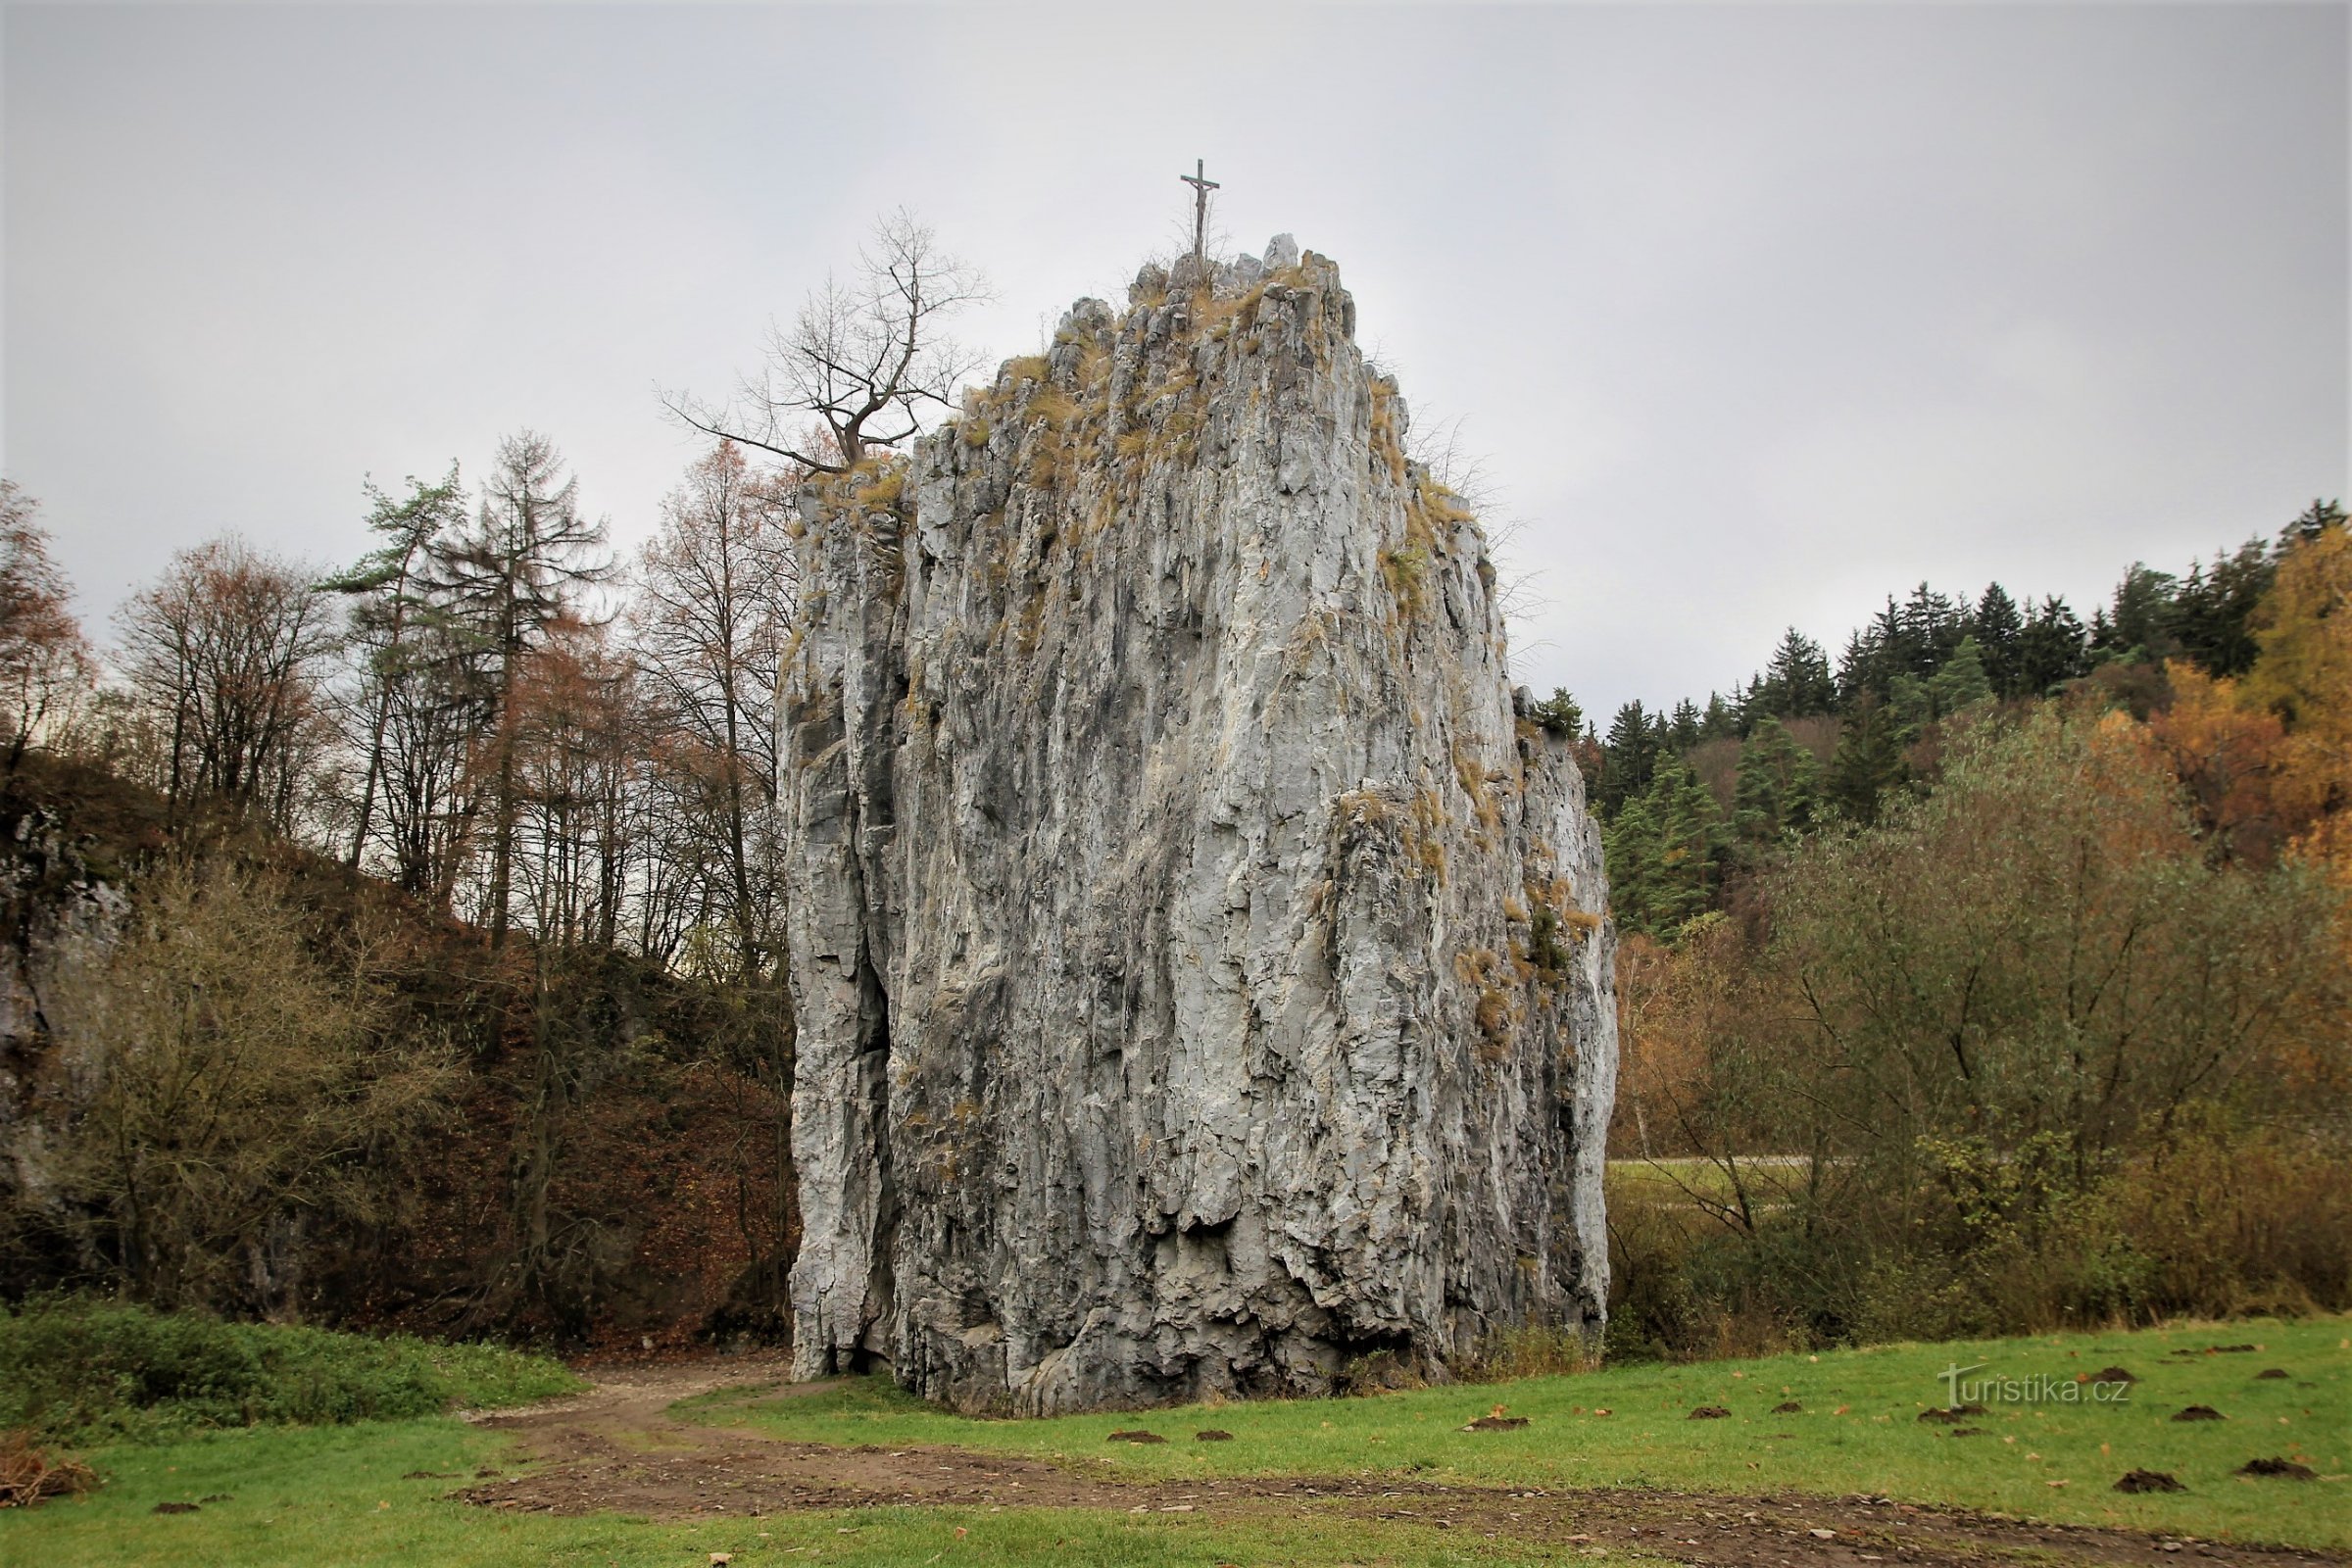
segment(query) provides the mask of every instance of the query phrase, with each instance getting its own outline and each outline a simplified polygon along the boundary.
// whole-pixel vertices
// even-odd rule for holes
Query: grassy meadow
[[[1543,1560],[1540,1550],[1447,1537],[1429,1529],[1344,1519],[1239,1521],[1084,1509],[883,1508],[670,1523],[618,1514],[574,1518],[499,1513],[444,1496],[485,1462],[495,1464],[512,1446],[499,1437],[447,1418],[315,1429],[244,1428],[159,1446],[112,1448],[93,1455],[109,1482],[96,1494],[0,1512],[0,1563],[107,1564],[114,1568],[292,1568],[432,1564],[437,1568],[512,1568],[515,1565],[703,1565],[722,1551],[739,1564],[826,1562],[879,1567],[1021,1561],[1115,1564],[1127,1568],[1210,1568],[1219,1563],[1359,1561],[1397,1565]],[[164,1501],[200,1502],[197,1513],[156,1515]]]
[[[2205,1538],[2352,1549],[2352,1319],[2337,1317],[1860,1349],[1702,1364],[1623,1366],[1582,1375],[1322,1401],[1270,1401],[1017,1422],[962,1418],[920,1403],[878,1379],[778,1400],[771,1386],[725,1390],[673,1407],[679,1418],[824,1444],[945,1445],[1041,1457],[1130,1478],[1315,1473],[1547,1490],[1621,1486],[1755,1494],[1870,1493],[2058,1522],[2125,1527]],[[1029,1560],[1146,1565],[1286,1561],[1414,1563],[1542,1560],[1543,1547],[1344,1518],[1232,1520],[1086,1510],[876,1509],[687,1523],[500,1514],[444,1497],[479,1469],[514,1463],[506,1440],[448,1418],[321,1427],[256,1427],[89,1452],[108,1483],[96,1494],[0,1513],[0,1560],[126,1564],[690,1564],[726,1551],[738,1562],[938,1563]],[[2139,1378],[2125,1403],[1998,1405],[1958,1429],[1918,1419],[1943,1396],[1942,1368],[1983,1362],[1979,1375],[2062,1380],[2121,1365]],[[2321,1474],[2318,1481],[2253,1480],[2232,1473],[2250,1457],[2293,1457]],[[2119,1495],[2111,1484],[2128,1469],[2170,1471],[2188,1489],[2173,1494]],[[1498,1404],[1530,1424],[1498,1433],[1458,1430]],[[1169,1439],[1161,1446],[1107,1443],[1108,1433],[1141,1426]],[[2227,1419],[2183,1424],[2170,1417],[2189,1404],[2211,1405]],[[195,1514],[154,1514],[167,1501],[200,1502]],[[1192,1441],[1206,1426],[1233,1433],[1230,1444]],[[1689,1419],[1702,1403],[1730,1409],[1726,1419]]]
[[[2071,1523],[2346,1548],[2352,1537],[2352,1318],[2328,1319],[1875,1348],[1741,1361],[1623,1366],[1588,1374],[1328,1401],[1267,1401],[1035,1421],[980,1421],[941,1412],[876,1378],[828,1395],[760,1403],[757,1393],[720,1393],[680,1406],[679,1414],[818,1443],[956,1446],[1064,1459],[1138,1476],[1397,1473],[1440,1483],[1554,1488],[1642,1487],[1745,1493],[1871,1494]],[[2126,1402],[1993,1406],[1966,1438],[1918,1416],[1943,1399],[1942,1368],[1984,1363],[1981,1376],[2071,1378],[2120,1364],[2140,1378]],[[2250,1457],[2293,1457],[2328,1479],[2304,1483],[2235,1477]],[[2180,1494],[2119,1494],[2112,1483],[2132,1468],[2171,1472],[2188,1489]],[[1498,1405],[1530,1425],[1501,1433],[1458,1430]],[[1142,1426],[1170,1440],[1155,1446],[1106,1443],[1109,1432]],[[2170,1417],[2189,1404],[2211,1405],[2228,1419],[2180,1424]],[[1233,1443],[1198,1444],[1191,1435],[1208,1426],[1233,1433]],[[1690,1420],[1701,1404],[1730,1409],[1727,1419]],[[2204,1348],[2243,1343],[2259,1350],[2207,1354]],[[1800,1413],[1769,1413],[1793,1399]]]

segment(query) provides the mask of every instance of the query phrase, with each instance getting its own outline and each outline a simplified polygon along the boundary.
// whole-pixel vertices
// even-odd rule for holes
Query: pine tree
[[[1675,760],[1661,767],[1645,789],[1631,798],[1604,830],[1604,849],[1611,881],[1613,910],[1621,928],[1666,937],[1707,906],[1718,885],[1730,841],[1712,796],[1688,765]]]
[[[1846,710],[1826,783],[1825,795],[1841,816],[1864,825],[1876,822],[1883,794],[1905,783],[1908,773],[1897,716],[1891,707],[1867,693]]]
[[[1998,581],[1988,585],[1980,599],[1970,621],[1969,632],[1980,649],[1985,673],[1995,695],[2007,699],[2022,695],[2022,643],[2026,620],[2017,606]]]
[[[1733,824],[1739,841],[1751,853],[1772,846],[1788,834],[1810,830],[1819,805],[1819,767],[1813,756],[1776,719],[1768,716],[1758,721],[1740,752],[1737,772]]]
[[[1800,717],[1830,712],[1836,705],[1837,691],[1825,650],[1792,627],[1787,630],[1764,673],[1753,686],[1747,715],[1750,729],[1760,717]]]
[[[2048,696],[2058,685],[2085,674],[2089,664],[2084,627],[2062,598],[2047,595],[2030,618],[2019,643],[2019,688],[2022,695]]]
[[[1624,704],[1613,718],[1603,745],[1603,765],[1596,801],[1605,818],[1611,816],[1649,784],[1660,749],[1659,737],[1640,700]]]
[[[1945,719],[1979,703],[1991,700],[1994,692],[1975,640],[1965,637],[1952,657],[1927,683],[1932,715],[1936,720]]]
[[[424,675],[430,664],[419,657],[421,623],[436,613],[428,576],[433,548],[462,525],[466,504],[456,463],[439,482],[429,483],[411,477],[409,495],[397,500],[369,483],[366,490],[372,504],[366,525],[382,540],[379,547],[324,587],[353,597],[351,626],[353,643],[364,652],[363,704],[368,725],[362,784],[347,865],[358,867],[371,834],[379,788],[385,769],[385,745],[402,686]]]

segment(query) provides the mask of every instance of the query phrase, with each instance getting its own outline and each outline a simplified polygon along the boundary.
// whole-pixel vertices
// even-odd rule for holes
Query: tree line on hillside
[[[728,407],[672,395],[667,411],[701,442],[638,560],[620,562],[552,441],[518,430],[471,481],[458,469],[364,492],[370,549],[348,563],[292,561],[228,534],[178,552],[118,611],[104,658],[74,619],[30,496],[0,481],[0,692],[10,735],[0,794],[21,845],[11,911],[24,953],[58,918],[38,902],[74,878],[130,888],[104,963],[72,965],[14,1053],[22,1102],[0,1132],[0,1290],[94,1283],[168,1304],[586,1336],[669,1315],[776,1325],[796,1232],[789,1135],[794,1031],[782,971],[786,879],[778,859],[775,694],[796,612],[793,498],[801,485],[877,460],[952,394],[971,363],[941,328],[981,283],[902,212],[878,221],[856,274],[815,292]],[[717,1271],[692,1300],[670,1278]]]
[[[2058,596],[2021,605],[1996,581],[1974,600],[1921,585],[1850,633],[1835,665],[1823,646],[1790,627],[1763,668],[1732,692],[1655,711],[1630,701],[1597,732],[1564,691],[1540,709],[1552,728],[1577,736],[1592,802],[1605,826],[1615,914],[1621,927],[1658,937],[1724,901],[1739,872],[1792,833],[1801,836],[1829,823],[1871,824],[1891,795],[1931,787],[1937,767],[1936,738],[1942,723],[1986,702],[2010,705],[2053,696],[2079,681],[2096,679],[2143,717],[2160,697],[2160,670],[2175,662],[2226,680],[2245,674],[2257,659],[2256,616],[2286,551],[2343,521],[2335,502],[2315,502],[2273,541],[2257,538],[2175,576],[2135,563],[2087,624]]]
[[[1612,1152],[1652,1179],[1619,1181],[1610,1216],[1620,1291],[1610,1329],[1622,1348],[1682,1354],[2352,1304],[2352,1201],[2339,1178],[2352,1143],[2352,539],[2340,508],[2320,502],[2281,532],[2178,580],[2134,566],[2108,611],[2028,662],[1997,590],[1969,605],[1921,589],[1855,635],[1838,668],[1792,633],[1762,675],[1681,732],[1634,710],[1593,742],[1617,917],[1622,1070]],[[2048,600],[2026,623],[2064,624]]]

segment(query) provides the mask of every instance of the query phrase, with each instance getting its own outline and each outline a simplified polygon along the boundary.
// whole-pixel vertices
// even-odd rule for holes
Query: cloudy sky
[[[2176,568],[2347,487],[2347,8],[2337,6],[1097,7],[5,7],[4,467],[40,499],[95,623],[172,550],[227,529],[320,562],[360,553],[361,480],[482,466],[501,432],[531,425],[556,439],[621,541],[640,539],[691,448],[660,416],[657,387],[724,391],[771,314],[787,314],[882,208],[908,204],[992,275],[1002,299],[966,328],[994,357],[1028,351],[1071,298],[1120,293],[1139,259],[1176,236],[1194,157],[1225,182],[1216,220],[1238,250],[1284,229],[1341,262],[1366,344],[1400,374],[1418,423],[1453,419],[1520,529],[1508,548],[1541,601],[1516,633],[1522,675],[1600,707],[1705,693],[1752,670],[1788,622],[1829,641],[1914,581],[2099,598],[2132,559]]]

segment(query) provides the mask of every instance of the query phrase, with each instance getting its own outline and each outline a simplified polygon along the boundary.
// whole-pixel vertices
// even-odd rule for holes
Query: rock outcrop
[[[783,680],[792,985],[800,1039],[794,1124],[805,1231],[792,1287],[801,1376],[887,1362],[905,1387],[964,1408],[1045,1412],[1231,1394],[1319,1393],[1388,1356],[1432,1376],[1495,1333],[1534,1323],[1596,1331],[1606,1292],[1599,1178],[1616,1054],[1601,854],[1565,738],[1545,732],[1508,683],[1493,566],[1468,510],[1404,454],[1405,404],[1353,345],[1354,306],[1332,265],[1280,239],[1259,262],[1143,274],[1124,313],[1082,300],[1042,358],[1015,361],[906,459],[814,485],[801,495],[803,618]]]

